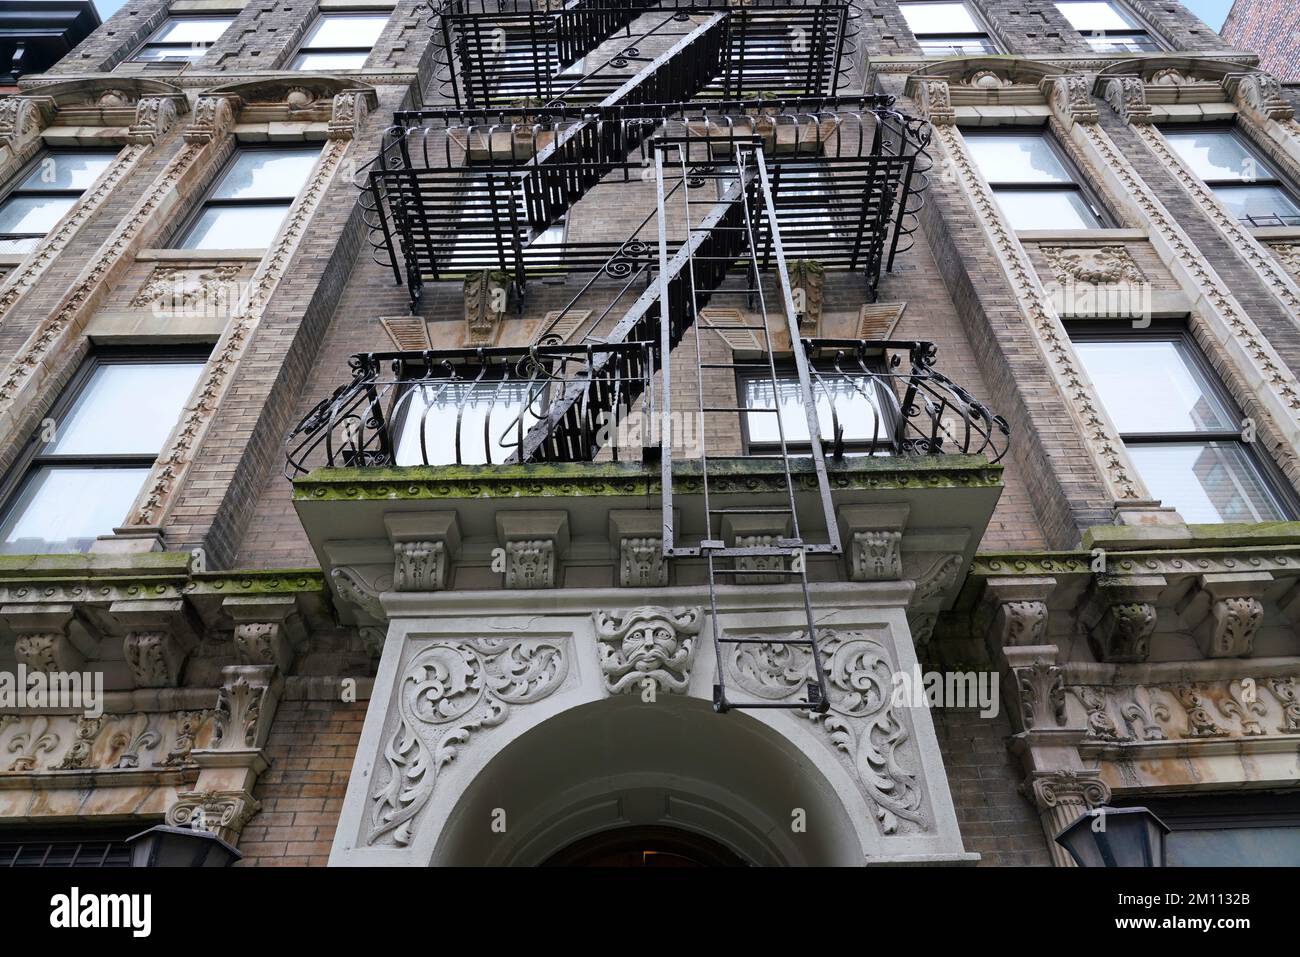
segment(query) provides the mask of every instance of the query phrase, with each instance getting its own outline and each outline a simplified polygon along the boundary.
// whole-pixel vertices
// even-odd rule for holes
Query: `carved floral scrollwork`
[[[828,713],[801,712],[826,730],[832,746],[849,756],[857,778],[872,801],[882,833],[889,835],[903,830],[927,831],[931,825],[923,807],[923,792],[917,781],[917,772],[907,766],[909,731],[891,707],[894,669],[884,645],[862,632],[825,629],[818,631],[818,644],[825,663],[829,709]],[[805,687],[812,669],[809,647],[775,641],[735,645],[727,663],[737,683],[756,696],[775,701],[792,696]],[[795,633],[791,639],[802,639],[805,633]]]
[[[453,760],[475,731],[501,724],[509,716],[512,706],[530,704],[551,695],[562,683],[568,671],[568,653],[555,641],[496,638],[478,638],[459,641],[438,642],[415,654],[398,689],[397,724],[385,746],[384,759],[388,769],[387,778],[370,793],[374,802],[367,844],[373,844],[389,833],[394,844],[410,844],[414,820],[432,795],[440,771]]]

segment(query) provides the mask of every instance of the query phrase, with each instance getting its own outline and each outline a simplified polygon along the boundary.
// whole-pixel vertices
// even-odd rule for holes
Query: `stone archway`
[[[503,747],[476,775],[439,828],[432,865],[538,865],[585,838],[629,828],[671,828],[721,845],[745,863],[757,865],[861,865],[863,858],[861,839],[839,790],[804,752],[766,725],[744,714],[715,715],[707,701],[675,696],[648,708],[634,696],[620,696],[573,707],[541,722]]]

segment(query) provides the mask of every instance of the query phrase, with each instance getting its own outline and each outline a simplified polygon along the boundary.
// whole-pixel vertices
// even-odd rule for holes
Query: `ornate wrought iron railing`
[[[603,454],[613,461],[652,458],[660,437],[654,428],[626,428],[626,417],[656,409],[654,374],[659,364],[657,343],[632,342],[616,345],[555,346],[364,354],[351,357],[352,379],[315,406],[291,432],[286,443],[286,476],[291,479],[318,467],[501,464],[518,461],[525,436],[575,389],[580,401],[566,403],[564,415],[552,423],[546,444],[523,458],[529,461],[590,461]],[[1008,424],[955,382],[934,369],[937,348],[930,342],[805,339],[823,446],[836,459],[849,454],[906,456],[979,453],[996,462],[1007,452]],[[742,381],[740,402],[756,409],[784,397],[745,393]],[[760,442],[750,442],[751,454],[765,455]]]

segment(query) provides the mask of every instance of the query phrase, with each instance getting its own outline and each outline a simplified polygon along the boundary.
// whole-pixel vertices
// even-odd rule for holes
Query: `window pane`
[[[216,41],[233,22],[231,18],[186,17],[169,19],[150,39],[149,43],[196,44],[208,45]]]
[[[1274,500],[1245,448],[1238,443],[1129,444],[1130,456],[1152,495],[1166,505],[1175,507],[1188,523],[1255,522],[1284,520],[1288,517]]]
[[[202,213],[181,244],[181,248],[198,249],[220,249],[263,248],[269,246],[281,225],[290,205],[286,203],[252,206],[210,207]]]
[[[1088,45],[1093,51],[1103,53],[1159,51],[1160,47],[1150,36],[1144,33],[1137,33],[1126,36],[1115,35],[1103,37],[1091,36],[1087,38]]]
[[[214,199],[251,199],[268,198],[293,199],[297,195],[319,157],[319,150],[314,148],[287,150],[246,150],[238,153],[222,177],[213,194]]]
[[[1014,230],[1047,230],[1096,228],[1101,225],[1078,190],[1045,191],[1039,190],[1024,191],[1005,190],[995,190],[997,201]]]
[[[1126,30],[1136,28],[1137,24],[1125,13],[1118,9],[1114,4],[1097,0],[1084,0],[1077,2],[1058,2],[1057,7],[1073,27],[1082,33],[1112,30]]]
[[[201,361],[106,363],[96,367],[89,381],[57,429],[56,437],[43,452],[57,455],[104,454],[131,454],[156,455],[175,424],[203,366]]]
[[[200,45],[188,45],[179,47],[169,47],[161,46],[157,47],[147,46],[143,48],[134,55],[133,59],[137,61],[163,62],[170,61],[191,61],[196,60],[202,56],[207,48]]]
[[[37,234],[45,235],[73,205],[77,200],[73,197],[40,197],[19,195],[10,197],[0,208],[0,233]]]
[[[1247,186],[1215,187],[1214,193],[1233,215],[1256,226],[1300,226],[1300,209],[1285,191],[1275,186]]]
[[[42,157],[18,186],[19,190],[86,190],[112,161],[115,154],[104,152],[85,153],[55,152]]]
[[[923,52],[929,55],[952,55],[994,53],[996,49],[991,42],[983,38],[967,38],[934,36],[922,38],[919,42]]]
[[[35,470],[24,484],[0,528],[0,552],[11,554],[33,554],[60,551],[76,551],[88,549],[98,535],[109,534],[122,523],[150,470],[142,468],[42,467]]]
[[[906,3],[899,6],[913,34],[946,33],[974,33],[983,32],[981,28],[975,21],[971,13],[963,3],[924,3],[914,4]]]
[[[990,184],[1007,183],[1071,183],[1073,179],[1043,134],[991,134],[967,133],[963,136],[984,177]]]
[[[365,52],[330,52],[306,52],[298,54],[291,65],[293,69],[306,70],[328,70],[361,69],[370,53]]]
[[[41,241],[41,237],[30,237],[19,239],[0,239],[0,252],[7,253],[22,253],[29,252],[35,249]]]
[[[891,436],[889,420],[878,411],[893,404],[891,396],[882,395],[874,380],[866,376],[854,377],[843,376],[824,371],[821,376],[814,375],[812,385],[821,438],[828,440],[833,438],[835,425],[842,429],[845,442],[870,443],[875,441],[888,442]],[[786,443],[808,445],[808,424],[798,380],[794,378],[778,380],[776,392],[777,402],[773,401],[773,384],[768,378],[750,378],[743,382],[743,405],[750,410],[780,408],[780,427],[776,415],[766,412],[746,412],[748,439],[751,445],[779,445],[783,428]]]
[[[1224,129],[1186,132],[1171,132],[1164,134],[1172,147],[1196,174],[1204,180],[1241,180],[1247,182],[1276,178],[1271,169],[1251,151],[1237,135]]]
[[[324,15],[320,17],[301,46],[305,49],[373,47],[389,19],[389,14],[349,14],[345,15]]]
[[[1300,859],[1300,827],[1280,825],[1272,826],[1189,829],[1174,829],[1166,838],[1167,866],[1236,866],[1240,867],[1295,866]]]
[[[525,435],[544,411],[549,392],[544,387],[524,381],[497,380],[478,383],[450,380],[413,387],[404,393],[394,414],[403,418],[395,458],[397,466],[426,464],[419,440],[422,420],[428,465],[455,464],[458,444],[461,464],[501,463],[512,454],[518,442],[521,410],[523,410],[522,428]]]
[[[1094,342],[1083,341],[1074,345],[1108,412],[1121,434],[1165,432],[1235,431],[1240,425],[1211,390],[1198,368],[1193,365],[1180,344],[1172,341]]]

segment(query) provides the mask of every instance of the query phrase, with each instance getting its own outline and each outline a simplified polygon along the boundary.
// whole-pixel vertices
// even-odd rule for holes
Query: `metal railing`
[[[286,477],[292,479],[320,466],[351,468],[456,465],[498,465],[517,461],[526,435],[564,403],[564,413],[552,423],[545,445],[524,456],[525,461],[592,461],[605,450],[610,460],[644,460],[661,438],[655,430],[619,428],[621,418],[637,407],[645,414],[657,408],[653,376],[659,365],[657,343],[639,341],[624,343],[359,354],[351,358],[352,379],[315,406],[291,432],[286,443]],[[838,460],[849,454],[908,456],[980,453],[995,463],[1006,454],[1010,427],[969,392],[933,368],[938,350],[930,342],[805,339],[823,448]],[[739,451],[731,447],[711,452],[724,458]],[[629,434],[638,440],[636,449],[623,444]]]

